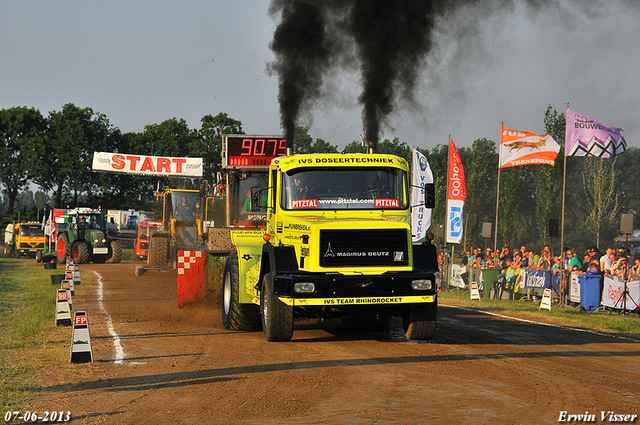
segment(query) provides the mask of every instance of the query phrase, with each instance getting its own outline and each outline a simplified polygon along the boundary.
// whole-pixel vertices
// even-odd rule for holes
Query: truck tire
[[[7,243],[5,243],[4,246],[4,255],[5,257],[9,257],[11,252],[11,245]]]
[[[42,263],[43,254],[42,251],[38,251],[35,256],[35,259],[38,264]]]
[[[241,304],[239,301],[239,268],[237,252],[233,250],[228,257],[225,266],[223,278],[222,299],[222,318],[224,329],[243,331],[258,331],[261,329],[260,310],[260,306],[253,304]]]
[[[64,264],[67,258],[71,258],[71,246],[69,243],[68,237],[66,233],[61,233],[58,237],[56,246],[58,261],[59,264]]]
[[[409,306],[407,310],[403,315],[403,324],[406,338],[414,340],[428,340],[432,338],[435,332],[437,317],[437,300],[432,303],[426,304],[413,304]]]
[[[261,315],[263,332],[267,341],[290,341],[293,334],[293,307],[285,304],[279,300],[274,291],[274,285],[273,278],[271,274],[264,275],[261,292]]]
[[[81,241],[74,244],[73,247],[73,253],[72,257],[75,264],[85,264],[90,262],[90,256],[88,243],[85,241]]]
[[[110,262],[115,263],[120,263],[122,259],[122,253],[123,255],[122,246],[119,241],[115,240],[110,241],[110,249],[111,253]]]
[[[18,256],[17,250],[15,246],[16,245],[12,245],[10,253],[10,257],[13,258],[17,258]]]
[[[150,238],[149,254],[150,258],[150,265],[155,266],[162,267],[167,265],[169,254],[169,242],[167,238],[159,235],[155,235]]]

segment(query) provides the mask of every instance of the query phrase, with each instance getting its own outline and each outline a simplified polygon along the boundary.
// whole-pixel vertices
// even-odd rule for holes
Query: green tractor
[[[67,212],[67,229],[58,233],[56,248],[59,263],[63,264],[67,258],[72,258],[78,265],[91,262],[98,263],[103,263],[109,260],[118,264],[122,259],[122,247],[119,241],[111,239],[106,230],[106,221],[101,211],[87,208],[75,208]]]

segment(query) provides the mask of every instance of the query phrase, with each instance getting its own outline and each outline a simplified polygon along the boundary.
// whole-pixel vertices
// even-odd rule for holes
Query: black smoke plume
[[[345,61],[344,56],[355,52],[361,73],[362,91],[358,99],[362,107],[363,130],[367,141],[375,148],[378,141],[381,125],[393,110],[397,90],[402,88],[404,97],[410,96],[423,60],[430,46],[429,35],[433,26],[433,6],[431,1],[407,0],[273,0],[270,10],[272,16],[281,16],[270,47],[276,55],[276,60],[269,65],[269,70],[279,75],[279,98],[282,129],[287,140],[293,141],[296,123],[302,113],[306,111],[320,95],[324,77],[333,64]]]
[[[405,96],[410,97],[416,83],[418,72],[423,62],[423,58],[430,48],[429,34],[433,26],[432,1],[398,0],[353,0],[350,16],[350,27],[357,46],[361,70],[362,91],[358,99],[363,108],[362,113],[363,126],[366,141],[374,150],[378,143],[381,124],[393,110],[397,89],[402,88]]]
[[[322,2],[288,1],[274,1],[271,6],[271,14],[281,12],[281,22],[276,29],[271,46],[278,60],[270,65],[270,71],[279,74],[279,98],[281,117],[281,124],[289,147],[293,146],[296,122],[306,103],[314,99],[319,95],[325,68],[328,61],[330,52],[327,44],[325,14],[320,6]]]

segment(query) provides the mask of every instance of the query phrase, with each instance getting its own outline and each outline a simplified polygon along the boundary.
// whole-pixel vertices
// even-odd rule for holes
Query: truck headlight
[[[296,293],[311,293],[315,291],[315,284],[312,282],[299,282],[295,283],[293,288]]]
[[[411,284],[412,289],[415,290],[430,290],[434,287],[431,280],[413,280]]]

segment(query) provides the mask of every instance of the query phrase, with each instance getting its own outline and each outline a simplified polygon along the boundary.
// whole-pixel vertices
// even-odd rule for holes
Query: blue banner
[[[528,289],[545,289],[551,287],[551,279],[552,273],[548,270],[529,270],[525,269],[521,271],[522,279],[520,285],[521,288]]]

